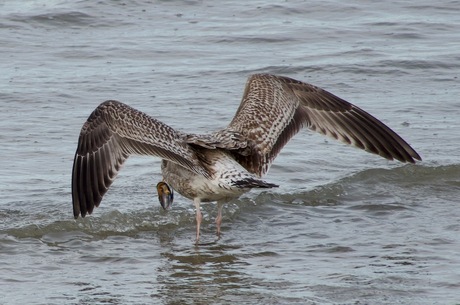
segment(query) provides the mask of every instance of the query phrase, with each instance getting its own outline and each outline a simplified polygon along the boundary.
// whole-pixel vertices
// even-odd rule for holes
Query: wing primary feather
[[[80,168],[81,164],[81,158],[77,155],[79,154],[75,154],[72,175],[72,193],[73,209],[74,217],[77,218],[80,214],[80,205],[79,192],[80,170],[77,169]]]
[[[99,151],[99,155],[98,156],[97,154],[95,159],[96,163],[95,165],[98,170],[95,171],[97,175],[96,176],[97,181],[98,185],[98,196],[99,197],[95,198],[96,206],[98,206],[101,200],[103,195],[107,189],[107,185],[106,187],[104,172],[105,174],[107,172],[107,168],[105,162],[105,150],[103,146]]]
[[[96,206],[97,207],[99,205],[101,188],[100,183],[101,179],[100,178],[99,161],[98,163],[99,158],[100,157],[95,154],[91,154],[90,157],[91,176],[92,180],[92,203],[93,201],[92,207]]]
[[[391,129],[383,123],[360,108],[357,107],[353,110],[362,117],[364,122],[369,122],[369,128],[372,128],[373,133],[380,135],[384,140],[388,144],[384,147],[393,152],[393,157],[398,160],[402,162],[409,162],[414,163],[413,158],[420,160],[420,156],[397,134]]]
[[[111,156],[110,149],[109,145],[105,145],[100,149],[104,152],[102,161],[104,165],[103,171],[102,175],[104,176],[104,184],[107,190],[110,186],[112,182],[110,174],[111,168]]]
[[[377,133],[373,133],[368,129],[374,129],[372,125],[365,125],[363,121],[357,119],[353,116],[350,116],[342,118],[346,121],[346,125],[350,128],[353,135],[360,141],[363,146],[362,149],[367,151],[381,156],[388,159],[393,159],[388,151],[382,143],[382,142],[386,141]]]
[[[370,151],[390,160],[396,159],[400,161],[404,162],[404,159],[399,152],[398,148],[399,144],[395,141],[391,133],[386,132],[383,130],[381,125],[375,125],[368,121],[364,121],[356,120],[355,123],[361,126],[364,130],[368,131],[368,135],[374,137],[378,142],[373,142],[375,149],[371,149]]]
[[[86,166],[87,161],[85,157],[84,156],[80,156],[81,161],[81,165],[78,169],[80,170],[79,181],[78,179],[79,184],[78,193],[80,204],[81,214],[83,218],[87,213],[86,194],[85,189],[86,191],[86,176],[87,164]]]
[[[88,153],[84,160],[86,160],[85,183],[86,186],[84,190],[86,194],[85,196],[86,198],[86,205],[87,213],[90,214],[92,213],[94,205],[94,195],[93,195],[96,190],[94,188],[94,178],[93,173],[96,169],[93,165],[92,163],[93,159],[92,153]]]
[[[365,146],[362,140],[363,136],[356,127],[351,124],[346,116],[343,116],[341,112],[331,114],[328,112],[321,111],[317,111],[312,117],[315,122],[323,122],[322,124],[326,123],[325,125],[330,127],[323,127],[323,131],[321,133],[328,136],[332,134],[336,136],[339,134],[337,132],[333,133],[334,129],[329,126],[339,125],[338,126],[337,130],[340,130],[347,135],[346,136],[342,136],[342,140],[337,137],[334,138],[341,141],[344,143],[352,145],[361,149],[365,149]],[[334,118],[330,117],[334,114]]]

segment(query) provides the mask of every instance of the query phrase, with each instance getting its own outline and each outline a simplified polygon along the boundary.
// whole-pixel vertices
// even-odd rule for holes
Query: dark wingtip
[[[404,159],[398,161],[404,162],[408,162],[414,164],[415,164],[419,161],[422,161],[422,159],[420,155],[414,150],[410,147],[411,151],[407,152],[410,154]]]
[[[418,161],[422,161],[422,159],[420,155],[414,151],[415,155],[412,157],[414,158]],[[413,160],[414,162],[415,164],[415,160]]]

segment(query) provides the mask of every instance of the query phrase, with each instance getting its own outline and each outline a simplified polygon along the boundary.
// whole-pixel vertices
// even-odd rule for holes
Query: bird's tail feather
[[[238,180],[233,182],[233,185],[239,188],[269,188],[278,187],[278,185],[271,183],[265,182],[265,181],[253,178],[243,178],[245,179]]]

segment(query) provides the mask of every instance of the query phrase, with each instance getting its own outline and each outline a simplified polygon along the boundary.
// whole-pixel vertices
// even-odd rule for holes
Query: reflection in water
[[[257,279],[243,271],[250,265],[241,254],[241,246],[215,243],[207,246],[197,246],[181,248],[177,247],[173,248],[170,252],[163,253],[167,263],[163,266],[159,267],[158,283],[163,285],[159,291],[160,297],[168,304],[178,304],[184,301],[184,298],[192,303],[207,304],[214,304],[220,300],[241,302],[242,297],[246,296],[253,300],[257,299]],[[260,255],[259,259],[264,259]]]

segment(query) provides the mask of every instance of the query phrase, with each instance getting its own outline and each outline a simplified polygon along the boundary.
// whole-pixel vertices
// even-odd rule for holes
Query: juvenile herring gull
[[[160,157],[163,180],[157,187],[160,202],[165,209],[172,203],[173,189],[182,195],[193,200],[196,210],[196,240],[199,240],[202,217],[200,202],[218,201],[218,214],[216,220],[218,236],[221,228],[223,203],[238,197],[253,188],[272,188],[278,185],[261,180],[284,145],[299,131],[304,127],[387,159],[413,163],[421,158],[416,151],[397,134],[376,118],[354,105],[318,87],[286,77],[264,74],[249,76],[241,103],[233,119],[227,127],[208,134],[191,134],[176,130],[152,117],[125,104],[113,100],[105,101],[94,110],[82,127],[74,160],[72,178],[72,188],[73,210],[75,218],[89,214],[98,206],[126,159],[133,154]]]

